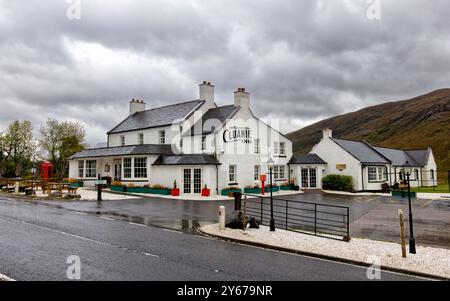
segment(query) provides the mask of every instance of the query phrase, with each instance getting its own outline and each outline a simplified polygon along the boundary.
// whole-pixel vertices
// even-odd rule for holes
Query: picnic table
[[[51,194],[55,190],[64,193],[66,190],[68,194],[77,194],[78,185],[65,181],[61,182],[56,179],[46,180],[36,180],[4,179],[0,179],[0,188],[4,188],[4,190],[10,192],[14,192],[16,188],[16,183],[19,183],[19,191],[28,195],[33,194],[37,188],[41,188],[43,193]]]
[[[68,191],[66,192],[70,194],[74,194],[77,192],[78,186],[77,188],[74,184],[68,183],[50,183],[49,188],[50,186],[50,189],[54,188],[54,190],[56,190],[62,193],[66,190]]]

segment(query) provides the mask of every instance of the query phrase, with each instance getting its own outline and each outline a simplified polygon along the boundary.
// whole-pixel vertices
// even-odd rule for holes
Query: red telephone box
[[[41,163],[40,170],[40,176],[42,180],[47,180],[53,178],[53,167],[54,167],[52,162],[44,161]]]

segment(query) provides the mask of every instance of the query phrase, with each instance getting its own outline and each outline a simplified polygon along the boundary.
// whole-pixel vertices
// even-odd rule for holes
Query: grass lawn
[[[435,193],[446,192],[450,193],[449,187],[448,184],[439,184],[438,186],[434,187],[425,187],[415,188],[411,188],[411,191],[425,193]]]

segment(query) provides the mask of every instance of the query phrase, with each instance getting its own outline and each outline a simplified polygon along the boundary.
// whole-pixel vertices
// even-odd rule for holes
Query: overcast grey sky
[[[219,104],[231,104],[236,87],[246,87],[251,93],[253,110],[261,118],[281,118],[282,132],[289,132],[321,119],[381,102],[404,99],[443,87],[449,87],[450,71],[450,6],[448,0],[252,0],[188,0],[134,1],[118,0],[81,0],[80,12],[74,0],[0,0],[0,131],[15,119],[30,119],[36,128],[49,117],[79,121],[87,127],[89,144],[106,141],[105,132],[128,115],[128,99],[135,98],[145,99],[149,107],[198,98],[198,83],[206,79],[216,85],[216,99]],[[369,2],[380,1],[381,12]]]

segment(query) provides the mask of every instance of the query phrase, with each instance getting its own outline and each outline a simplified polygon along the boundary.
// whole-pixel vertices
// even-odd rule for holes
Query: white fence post
[[[219,216],[219,230],[225,230],[225,206],[221,206],[220,205],[218,214]]]
[[[15,194],[19,194],[19,192],[20,182],[16,181],[15,184]]]

